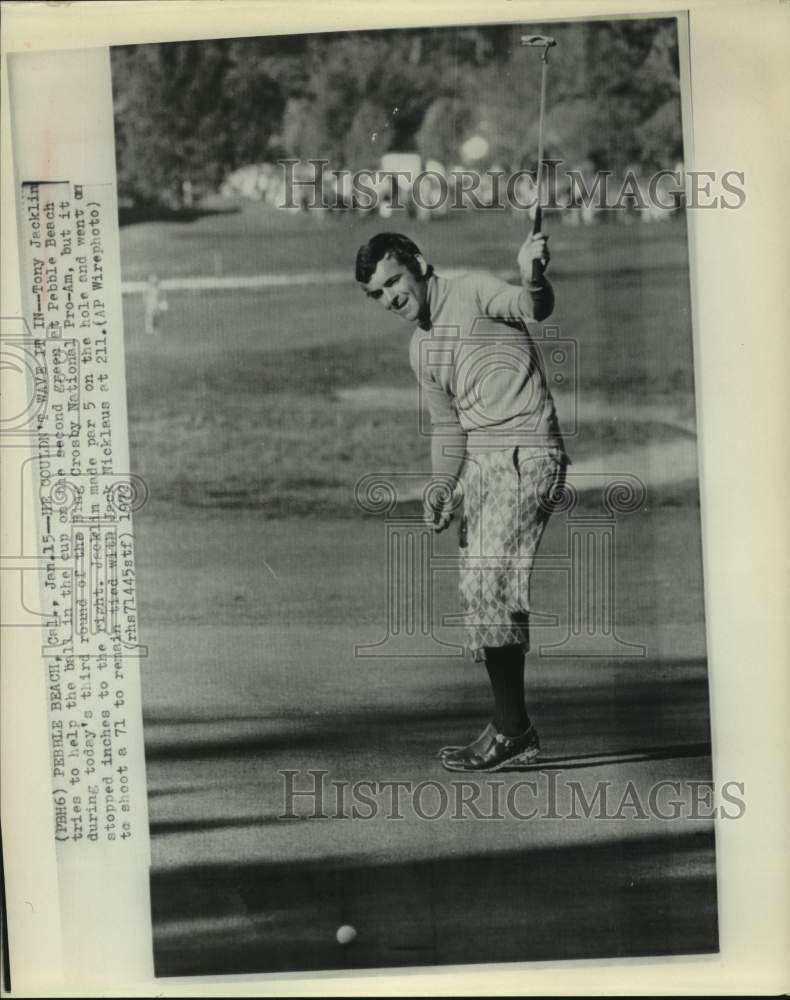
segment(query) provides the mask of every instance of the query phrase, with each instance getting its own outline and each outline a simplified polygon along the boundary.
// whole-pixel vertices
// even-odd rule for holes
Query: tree
[[[462,143],[473,134],[487,138],[492,160],[506,169],[532,168],[536,156],[540,59],[519,44],[524,26],[500,26],[416,29],[219,40],[125,47],[112,49],[119,178],[123,192],[140,198],[173,198],[184,179],[213,187],[235,167],[280,155],[329,159],[332,168],[373,168],[383,151],[415,151],[450,164]],[[674,163],[680,144],[678,57],[673,19],[633,19],[528,25],[531,32],[555,35],[558,45],[550,54],[545,155],[570,161],[590,160],[595,168],[621,172],[629,165],[662,166]]]
[[[430,105],[423,118],[422,123],[416,137],[416,146],[423,160],[435,159],[446,166],[451,166],[457,162],[460,146],[466,136],[466,131],[469,125],[469,110],[460,99],[448,97],[440,97]]]
[[[177,204],[184,180],[211,187],[217,186],[227,173],[243,163],[261,158],[271,135],[282,117],[284,104],[280,88],[255,57],[255,51],[230,40],[122,47],[112,50],[119,185],[123,195],[139,200]]]
[[[315,158],[321,156],[320,150],[323,144],[323,124],[313,102],[306,98],[294,98],[287,102],[283,117],[280,140],[286,156],[301,159]]]
[[[683,159],[683,148],[682,127],[679,100],[671,99],[660,106],[649,119],[641,124],[637,130],[637,139],[640,145],[642,164],[649,170],[656,170],[664,168],[673,168],[678,161]]]
[[[375,169],[382,155],[388,151],[392,136],[386,114],[383,109],[369,101],[363,100],[356,113],[347,134],[344,146],[344,161],[351,170]]]

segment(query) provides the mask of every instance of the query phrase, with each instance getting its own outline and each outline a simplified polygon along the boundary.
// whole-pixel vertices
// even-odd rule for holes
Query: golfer
[[[494,717],[477,739],[463,747],[444,747],[439,754],[447,770],[494,770],[506,764],[533,760],[539,753],[539,737],[528,715],[525,700],[525,654],[529,647],[529,581],[531,565],[568,461],[540,355],[526,328],[527,320],[543,321],[553,312],[554,293],[543,272],[549,260],[548,238],[537,232],[528,238],[517,255],[522,284],[513,286],[487,273],[470,273],[450,280],[435,273],[411,238],[395,233],[379,233],[358,249],[355,274],[367,297],[414,326],[409,359],[431,418],[432,488],[426,490],[426,519],[437,532],[448,527],[461,501],[460,594],[468,652],[486,667],[494,695]]]

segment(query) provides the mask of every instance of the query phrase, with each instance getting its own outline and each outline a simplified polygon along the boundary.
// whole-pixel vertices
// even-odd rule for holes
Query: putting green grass
[[[558,803],[565,814],[569,782],[579,783],[588,802],[602,782],[609,782],[616,803],[630,781],[644,802],[659,781],[700,782],[712,780],[698,512],[666,509],[624,515],[617,523],[615,626],[620,641],[633,644],[620,658],[544,655],[568,630],[566,576],[539,568],[533,578],[534,607],[558,615],[557,624],[535,624],[528,676],[530,710],[541,733],[544,758],[533,772],[459,776],[487,789],[489,781],[536,780],[540,817],[487,822],[449,816],[427,823],[405,808],[402,821],[390,821],[385,810],[365,822],[304,817],[310,801],[297,803],[299,820],[283,820],[283,769],[299,770],[298,788],[305,788],[311,767],[341,781],[402,780],[452,783],[435,756],[438,745],[468,741],[486,722],[490,696],[482,667],[450,656],[357,657],[354,646],[379,642],[386,630],[385,526],[379,521],[269,520],[251,512],[152,517],[144,510],[135,525],[141,618],[148,655],[142,663],[152,860],[151,884],[157,973],[164,976],[344,967],[348,968],[706,952],[716,947],[716,887],[712,824],[703,817],[667,822],[659,818],[575,821],[548,817],[546,767],[559,770]],[[457,607],[455,576],[443,571],[433,577],[435,636],[458,642],[458,629],[441,624]],[[565,552],[567,523],[560,513],[549,522],[542,553]],[[360,936],[348,954],[337,946],[334,931],[345,922],[357,927]],[[470,936],[463,919],[471,904],[487,906],[480,933]],[[436,539],[438,554],[450,554],[455,542],[451,532]]]

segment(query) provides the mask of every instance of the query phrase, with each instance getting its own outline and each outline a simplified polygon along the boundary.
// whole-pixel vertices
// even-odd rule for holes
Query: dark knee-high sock
[[[494,727],[505,736],[515,736],[524,732],[530,725],[525,703],[524,677],[525,669],[525,656],[523,648],[517,645],[500,647],[487,647],[485,651],[485,661],[494,696]]]

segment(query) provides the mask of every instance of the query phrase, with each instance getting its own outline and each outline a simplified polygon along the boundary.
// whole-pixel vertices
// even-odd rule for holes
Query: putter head
[[[556,46],[556,41],[553,37],[538,35],[525,35],[521,37],[521,45],[531,47],[541,47],[547,49]]]

